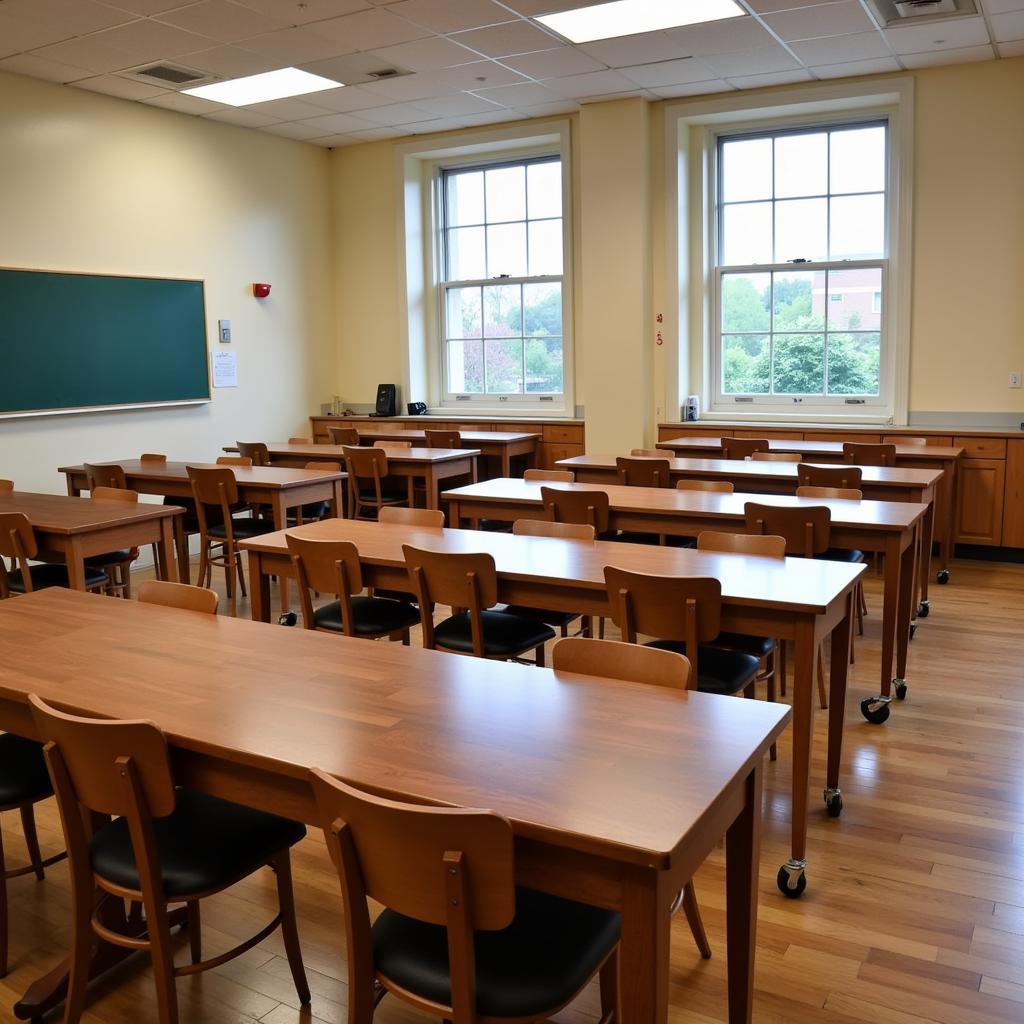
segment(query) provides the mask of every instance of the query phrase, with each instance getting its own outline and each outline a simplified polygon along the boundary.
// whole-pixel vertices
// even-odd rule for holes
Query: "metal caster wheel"
[[[906,700],[907,689],[907,685],[905,681],[901,679],[894,679],[893,684],[895,691],[896,698],[901,701]]]
[[[929,616],[930,612],[930,602],[926,600],[920,602],[918,608],[918,617],[925,618]]]
[[[916,622],[911,622],[909,629],[909,638],[911,641],[914,640],[918,627]]]
[[[781,893],[789,899],[798,899],[806,889],[805,861],[790,861],[783,865],[779,870],[777,877],[777,884]]]
[[[938,571],[936,579],[939,584],[944,585],[948,583],[950,578],[950,571],[946,569]]]
[[[841,793],[839,789],[826,789],[824,792],[824,798],[827,812],[830,817],[837,818],[840,816],[843,809],[843,803]]]
[[[297,625],[297,615],[294,611],[280,614],[278,622],[281,625],[289,627],[293,627]]]
[[[860,709],[863,716],[870,724],[884,724],[890,717],[889,698],[877,697],[869,697],[861,700]]]

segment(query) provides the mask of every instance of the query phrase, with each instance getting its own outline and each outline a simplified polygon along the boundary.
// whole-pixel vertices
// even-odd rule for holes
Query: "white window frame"
[[[674,412],[690,393],[700,396],[701,419],[906,424],[909,374],[912,196],[913,80],[901,78],[859,84],[821,83],[753,97],[731,96],[669,105],[666,110],[666,199],[668,287],[677,291],[666,303],[667,369],[665,383],[666,408]],[[759,402],[723,400],[719,392],[716,183],[718,138],[722,135],[805,127],[810,128],[883,119],[888,122],[887,249],[882,286],[886,296],[882,327],[881,394],[877,399],[848,405],[844,396],[821,400]],[[878,265],[880,261],[848,261],[843,269]],[[801,264],[798,269],[820,269],[822,264]]]
[[[425,394],[430,412],[515,418],[525,416],[572,417],[576,414],[575,399],[573,327],[571,153],[569,120],[560,119],[512,129],[499,128],[436,141],[430,146],[414,143],[397,149],[403,197],[398,225],[403,256],[405,305],[402,310],[404,341],[403,388],[412,401]],[[563,252],[562,297],[563,331],[563,394],[460,394],[446,391],[446,345],[443,308],[444,276],[442,171],[453,169],[513,162],[547,156],[561,160]],[[550,278],[509,278],[502,283],[542,281]],[[460,282],[460,284],[492,284],[496,281]]]

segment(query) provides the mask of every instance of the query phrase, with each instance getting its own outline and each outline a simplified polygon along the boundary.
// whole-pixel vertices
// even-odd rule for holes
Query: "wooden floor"
[[[820,812],[813,815],[809,839],[809,890],[801,901],[785,901],[776,890],[775,873],[788,854],[789,762],[788,733],[779,744],[779,760],[767,770],[758,939],[756,1022],[816,1024],[869,1021],[873,1024],[1016,1024],[1024,1020],[1024,784],[1024,567],[958,561],[949,587],[935,587],[931,613],[911,647],[909,698],[882,728],[864,723],[855,705],[877,685],[879,586],[869,579],[867,635],[858,642],[847,720],[842,783],[846,806],[841,820],[828,819],[817,797],[824,780],[824,711],[818,714],[812,795]],[[304,953],[313,994],[312,1008],[300,1012],[277,936],[222,970],[178,982],[183,1023],[224,1024],[256,1020],[271,1024],[345,1020],[346,992],[340,897],[322,840],[313,833],[295,852],[296,892]],[[41,883],[25,878],[10,883],[12,971],[0,984],[0,1021],[14,1020],[9,1007],[29,983],[62,954],[68,932],[68,880],[62,864]],[[700,1024],[725,1020],[723,869],[720,851],[698,872],[697,889],[716,956],[701,962],[683,920],[673,923],[670,1020]],[[266,923],[274,907],[273,878],[265,872],[210,901],[205,913],[207,949],[214,954]],[[95,988],[85,1020],[92,1024],[148,1024],[156,1021],[149,970],[141,956]],[[24,849],[15,815],[5,816],[4,841],[11,865],[23,863]],[[596,1017],[596,994],[591,990],[557,1019],[587,1023]],[[44,853],[61,846],[56,815],[49,804],[41,812]],[[387,998],[377,1012],[379,1022],[424,1019]]]

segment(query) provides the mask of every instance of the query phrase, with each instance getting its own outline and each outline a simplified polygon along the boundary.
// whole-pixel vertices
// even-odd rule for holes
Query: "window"
[[[539,158],[442,170],[440,184],[442,371],[444,397],[450,401],[540,401],[565,394],[563,175],[560,157]]]
[[[721,134],[717,140],[716,236],[714,270],[716,321],[714,352],[715,404],[722,409],[737,401],[775,408],[795,403],[824,406],[882,404],[886,335],[883,314],[888,266],[887,236],[888,126],[884,120],[862,123],[796,128],[751,134]]]

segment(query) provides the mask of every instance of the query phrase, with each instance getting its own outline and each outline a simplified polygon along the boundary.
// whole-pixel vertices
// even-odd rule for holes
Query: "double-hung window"
[[[445,401],[526,402],[560,399],[565,390],[564,268],[563,185],[562,161],[556,156],[444,169],[440,181],[441,236],[440,313],[442,321],[442,378]]]
[[[887,399],[886,317],[888,262],[888,124],[874,121],[718,136],[716,148],[717,179],[714,278],[713,402],[718,409],[818,407],[835,410],[884,405]]]

